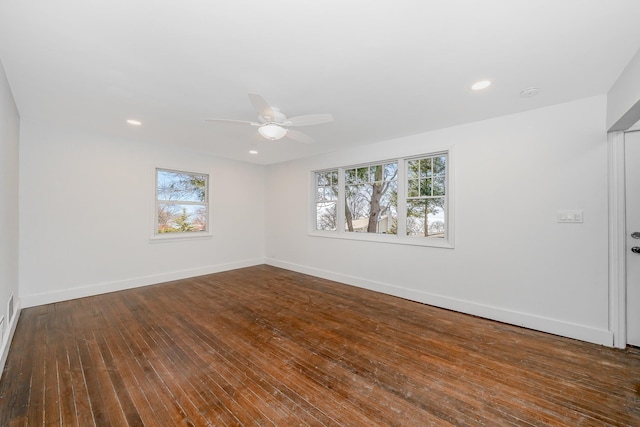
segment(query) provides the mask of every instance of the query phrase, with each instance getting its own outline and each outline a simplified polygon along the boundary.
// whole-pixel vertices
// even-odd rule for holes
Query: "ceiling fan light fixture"
[[[295,127],[315,125],[332,122],[334,119],[332,114],[312,114],[288,118],[277,108],[272,106],[260,95],[253,93],[248,93],[249,100],[258,114],[258,122],[242,120],[224,119],[219,119],[215,118],[205,119],[207,121],[229,123],[237,123],[254,126],[258,127],[258,133],[264,138],[272,141],[281,139],[286,136],[291,140],[306,144],[310,144],[314,142],[313,138],[297,130],[293,129],[289,130],[289,126]]]
[[[269,123],[259,127],[258,132],[265,138],[269,140],[278,140],[284,137],[287,133],[287,129],[273,123]]]

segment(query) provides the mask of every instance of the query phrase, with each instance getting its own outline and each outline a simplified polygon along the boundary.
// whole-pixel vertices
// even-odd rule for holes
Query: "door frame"
[[[619,348],[626,348],[627,344],[626,309],[626,205],[625,182],[625,138],[624,131],[616,131],[607,133],[608,161],[608,231],[609,241],[608,262],[609,270],[608,274],[609,288],[609,328],[614,338],[613,346]]]
[[[627,333],[626,262],[627,240],[626,229],[625,144],[625,132],[640,130],[635,125],[624,131],[607,132],[608,166],[608,177],[609,255],[608,261],[609,273],[609,328],[613,335],[614,339],[613,346],[619,348],[627,348]]]

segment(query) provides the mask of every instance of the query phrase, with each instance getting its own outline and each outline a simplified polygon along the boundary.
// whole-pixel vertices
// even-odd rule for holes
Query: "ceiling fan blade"
[[[272,108],[269,104],[261,95],[253,93],[248,93],[249,99],[254,108],[258,113],[260,115],[264,118],[270,121],[274,120],[274,113]]]
[[[305,126],[321,124],[325,123],[332,122],[334,119],[332,114],[313,114],[307,115],[294,117],[286,119],[285,124],[289,126]]]
[[[205,119],[205,121],[214,122],[230,123],[237,124],[248,124],[254,126],[258,126],[261,124],[254,122],[240,120],[226,119],[208,118],[210,119]]]
[[[311,144],[315,142],[314,139],[307,135],[299,131],[295,130],[288,129],[286,136],[287,137],[296,141],[306,144]]]

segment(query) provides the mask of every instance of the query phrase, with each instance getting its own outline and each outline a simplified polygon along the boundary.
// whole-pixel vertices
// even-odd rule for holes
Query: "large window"
[[[170,233],[174,235],[192,235],[208,231],[209,196],[208,198],[209,175],[204,174],[163,169],[156,169],[156,214],[155,235],[161,235]]]
[[[423,245],[452,247],[452,209],[450,169],[451,161],[451,150],[440,152],[361,165],[336,168],[313,172],[315,199],[314,232],[321,232],[323,236],[338,237]]]

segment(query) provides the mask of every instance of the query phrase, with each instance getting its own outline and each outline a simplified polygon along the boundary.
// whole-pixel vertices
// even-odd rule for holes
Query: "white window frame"
[[[408,156],[379,160],[358,164],[324,168],[310,171],[309,176],[309,202],[310,210],[308,235],[315,237],[333,238],[395,244],[454,249],[455,212],[454,201],[455,197],[454,168],[455,159],[453,146],[446,148]],[[345,170],[375,164],[388,163],[397,162],[398,168],[398,178],[397,226],[398,234],[361,233],[345,231]],[[447,155],[446,174],[445,211],[445,238],[406,235],[406,203],[408,194],[406,165],[408,160],[434,156],[443,154]],[[338,169],[338,182],[339,194],[337,204],[337,230],[316,230],[316,173],[329,171]]]
[[[150,242],[154,243],[192,240],[212,237],[211,226],[211,218],[212,212],[210,204],[211,196],[211,173],[172,167],[152,166],[153,198],[153,208],[150,235]],[[180,204],[184,204],[205,205],[207,210],[206,219],[206,231],[171,233],[158,233],[158,211],[159,207],[158,192],[158,171],[165,171],[197,175],[203,175],[207,177],[207,182],[205,196],[205,203],[194,203],[182,201]]]
[[[330,188],[334,186],[330,183],[329,185],[317,186],[317,173],[325,173],[336,172],[338,177],[338,181],[335,185],[339,188],[341,182],[345,181],[343,176],[342,181],[340,181],[340,170],[337,168],[330,169],[319,171],[314,172],[312,178],[314,181],[314,190],[313,188],[314,196],[314,210],[317,214],[317,209],[319,200],[317,199],[318,191],[319,187],[326,188]],[[326,201],[323,199],[326,203],[336,203],[336,213],[340,206],[339,199],[339,193],[338,197],[335,201],[331,200]],[[314,219],[314,228],[318,227],[317,226],[317,215]],[[336,221],[336,229],[340,226]],[[323,230],[326,231],[330,231],[332,232],[337,230]],[[339,216],[335,219],[338,220]]]

